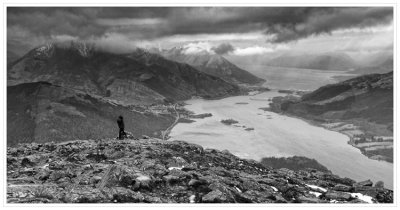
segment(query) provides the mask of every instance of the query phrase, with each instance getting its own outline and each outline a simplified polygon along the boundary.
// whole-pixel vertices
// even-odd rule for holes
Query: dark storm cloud
[[[8,8],[7,13],[7,23],[8,27],[12,27],[16,26],[25,29],[34,35],[42,36],[59,35],[65,35],[76,36],[84,38],[90,36],[102,35],[106,30],[108,28],[98,25],[95,21],[100,10],[93,8],[50,8]]]
[[[219,45],[216,47],[214,47],[210,50],[213,50],[215,53],[220,55],[227,54],[234,51],[234,47],[231,44],[227,43],[223,43]]]
[[[393,12],[392,8],[334,8],[330,9],[326,9],[313,11],[305,17],[303,17],[301,21],[286,22],[269,24],[269,28],[267,33],[276,34],[275,42],[283,42],[300,39],[311,35],[325,33],[329,33],[334,30],[350,28],[362,28],[384,24],[387,24],[391,22],[393,18]]]
[[[49,7],[45,8],[32,7],[28,8],[14,8],[7,8],[8,40],[26,39],[33,38],[37,40],[45,40],[50,37],[59,36],[76,37],[80,39],[97,38],[108,36],[112,33],[122,34],[127,37],[150,40],[156,38],[174,35],[237,33],[260,31],[275,37],[274,42],[285,42],[304,38],[314,34],[329,33],[334,30],[350,28],[360,28],[390,23],[393,18],[393,9],[389,7],[377,7],[369,8],[365,7],[353,8],[340,7],[336,8],[326,7],[244,7],[240,8],[218,7],[194,7],[190,8],[178,7],[166,7],[162,8],[148,7],[115,7],[103,8],[99,7],[85,8],[80,7],[66,8]]]

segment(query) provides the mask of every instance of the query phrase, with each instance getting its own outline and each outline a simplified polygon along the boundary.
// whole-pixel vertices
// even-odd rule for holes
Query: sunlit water
[[[339,80],[337,76],[353,76],[345,71],[336,71],[322,70],[306,69],[292,68],[278,67],[274,67],[262,65],[252,65],[244,67],[244,68],[258,77],[266,79],[268,81],[264,84],[267,86],[274,89],[284,89],[307,90],[314,90],[324,85],[338,82]]]
[[[327,130],[323,128],[311,125],[302,120],[261,110],[259,108],[268,106],[268,99],[281,94],[275,91],[271,91],[254,96],[243,96],[231,97],[219,100],[209,100],[195,99],[187,101],[187,109],[197,113],[212,113],[212,117],[201,119],[189,124],[183,123],[176,125],[170,132],[171,140],[180,140],[201,145],[206,148],[212,148],[222,150],[227,149],[238,157],[259,160],[264,157],[277,156],[292,156],[296,155],[316,159],[334,173],[344,177],[348,177],[359,181],[370,179],[375,182],[379,180],[384,181],[386,187],[393,188],[393,164],[381,161],[372,160],[361,154],[359,150],[347,144],[348,137],[340,133]],[[224,125],[219,121],[230,118],[239,121],[239,126],[255,128],[251,131],[247,131],[242,127]],[[239,102],[245,102],[249,104],[235,104]]]

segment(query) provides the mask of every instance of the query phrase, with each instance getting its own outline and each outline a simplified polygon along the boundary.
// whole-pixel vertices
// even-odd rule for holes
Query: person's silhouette
[[[123,117],[121,116],[119,116],[117,122],[119,129],[119,137],[118,137],[121,141],[124,137],[125,135],[126,137],[126,134],[124,130],[124,124]]]

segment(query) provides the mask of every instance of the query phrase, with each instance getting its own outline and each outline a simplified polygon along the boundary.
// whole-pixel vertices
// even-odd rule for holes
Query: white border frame
[[[2,174],[3,188],[2,201],[3,199],[3,207],[17,208],[31,208],[29,207],[51,208],[68,207],[89,208],[130,207],[162,208],[163,207],[177,208],[198,207],[204,208],[217,207],[229,208],[236,207],[245,208],[249,207],[288,208],[292,209],[305,208],[333,208],[353,207],[372,208],[383,207],[385,208],[398,206],[398,191],[397,168],[398,142],[397,144],[398,128],[397,122],[398,116],[398,81],[397,66],[398,35],[397,31],[398,27],[397,14],[398,5],[396,0],[365,0],[361,1],[349,0],[325,0],[322,4],[320,0],[260,0],[256,1],[252,0],[246,0],[246,3],[236,0],[221,0],[217,2],[210,0],[193,0],[189,2],[182,0],[176,0],[171,3],[160,0],[138,0],[134,1],[122,0],[114,0],[110,3],[103,0],[94,1],[82,0],[59,1],[55,2],[50,0],[41,0],[41,3],[31,2],[27,0],[5,0],[3,3],[3,8],[1,17],[3,18],[3,48],[1,55],[3,70],[1,76],[3,87],[1,94],[2,98],[6,98],[6,89],[7,80],[6,72],[7,66],[6,62],[7,44],[7,17],[6,15],[7,7],[13,6],[22,7],[125,7],[142,7],[146,6],[153,7],[197,7],[210,6],[221,7],[225,6],[234,7],[258,7],[262,6],[275,7],[306,7],[310,6],[327,7],[345,7],[358,6],[362,7],[373,6],[386,6],[393,7],[394,41],[393,49],[394,55],[394,108],[394,171],[394,183],[393,187],[394,195],[394,204],[292,204],[194,204],[144,204],[140,203],[120,204],[114,204],[110,203],[106,204],[10,204],[6,203],[6,197],[7,187],[6,180],[7,176],[6,171],[6,138],[7,125],[6,100],[1,100],[1,106],[2,108],[0,113],[4,123],[1,127],[3,138],[2,152],[3,156]]]

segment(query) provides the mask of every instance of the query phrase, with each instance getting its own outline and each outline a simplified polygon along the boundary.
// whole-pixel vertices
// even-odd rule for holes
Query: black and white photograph
[[[51,4],[4,4],[3,89],[3,122],[4,206],[101,204],[120,205],[146,205],[185,204],[189,206],[261,204],[265,206],[353,206],[372,207],[397,205],[396,168],[395,80],[393,76],[396,60],[396,4],[368,5],[299,5],[281,4],[277,1],[272,5],[210,5],[112,4],[69,5]]]

